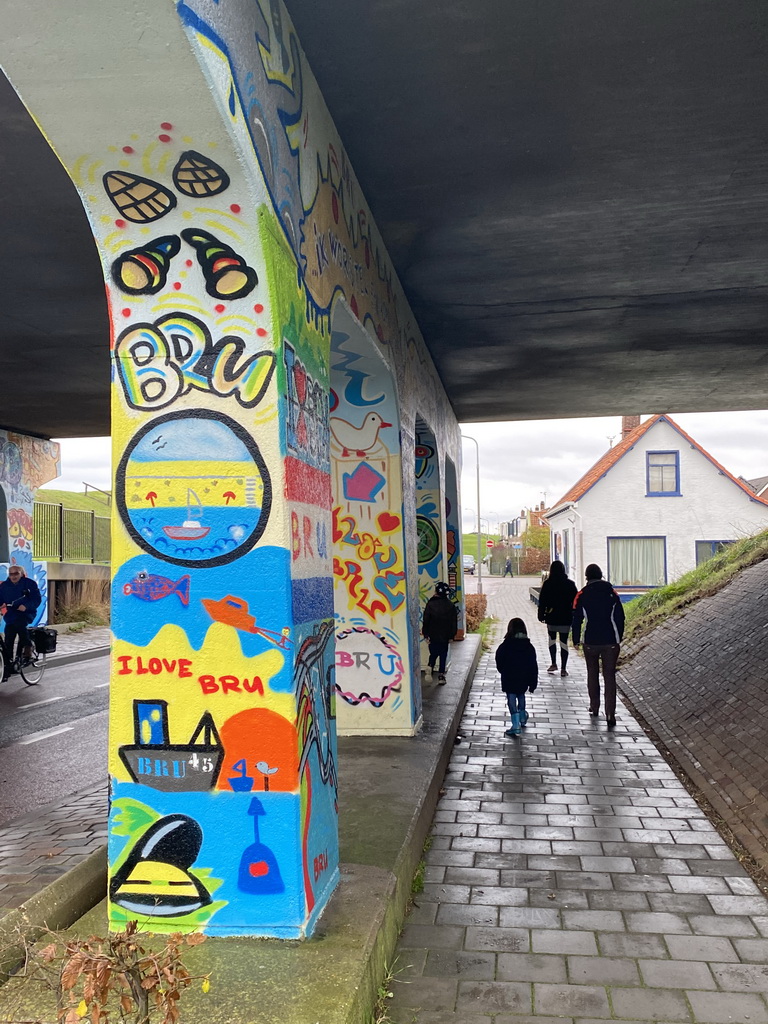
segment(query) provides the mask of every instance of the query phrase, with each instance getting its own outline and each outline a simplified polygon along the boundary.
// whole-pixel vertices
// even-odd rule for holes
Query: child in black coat
[[[501,687],[506,694],[512,722],[510,729],[506,730],[505,735],[510,736],[520,735],[521,727],[526,726],[529,716],[526,710],[525,692],[533,693],[538,686],[538,668],[535,650],[528,637],[526,627],[522,619],[514,617],[509,623],[506,635],[495,656],[496,664],[501,676]]]

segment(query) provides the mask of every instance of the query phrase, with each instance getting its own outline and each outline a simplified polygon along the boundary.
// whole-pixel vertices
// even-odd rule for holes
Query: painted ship
[[[134,744],[119,747],[119,755],[133,781],[164,792],[203,792],[215,788],[222,765],[224,749],[210,712],[204,712],[188,744],[171,744],[169,740],[167,702],[163,700],[135,700],[134,705]]]
[[[162,527],[164,533],[171,539],[185,541],[198,540],[204,538],[210,531],[210,527],[203,526],[200,521],[203,513],[202,504],[194,490],[187,489],[187,519],[179,526],[166,526]],[[194,514],[199,518],[193,518],[193,507],[195,510]]]

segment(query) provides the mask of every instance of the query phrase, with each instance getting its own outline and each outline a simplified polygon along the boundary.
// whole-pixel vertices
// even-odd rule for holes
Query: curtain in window
[[[658,452],[648,454],[648,474],[649,490],[653,493],[673,493],[678,490],[677,467],[677,452]]]
[[[665,584],[664,547],[664,538],[650,538],[637,537],[612,539],[608,540],[610,573],[610,581],[617,586],[657,586]]]

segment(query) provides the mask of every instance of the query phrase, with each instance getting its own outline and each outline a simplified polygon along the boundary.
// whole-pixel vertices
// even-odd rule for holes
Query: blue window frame
[[[679,451],[647,451],[646,456],[646,496],[680,496],[680,478]]]
[[[615,587],[650,588],[664,585],[667,581],[666,537],[660,536],[648,537],[607,537],[607,554],[608,580]]]
[[[735,542],[731,540],[722,540],[718,541],[695,541],[696,563],[697,566],[713,557]]]

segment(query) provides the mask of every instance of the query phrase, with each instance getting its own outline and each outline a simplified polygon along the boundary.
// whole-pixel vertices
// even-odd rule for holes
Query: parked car
[[[465,573],[475,574],[476,562],[474,556],[470,555],[463,555],[463,569]]]

